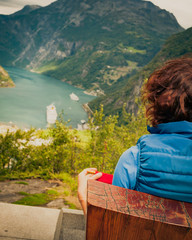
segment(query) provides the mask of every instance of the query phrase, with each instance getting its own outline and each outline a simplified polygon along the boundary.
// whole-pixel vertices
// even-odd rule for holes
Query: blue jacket
[[[149,193],[154,195],[188,202],[192,202],[192,123],[183,121],[181,122],[177,122],[164,124],[160,124],[157,128],[149,128],[149,132],[153,134],[142,136],[138,141],[140,152],[136,183],[135,189],[139,191]]]

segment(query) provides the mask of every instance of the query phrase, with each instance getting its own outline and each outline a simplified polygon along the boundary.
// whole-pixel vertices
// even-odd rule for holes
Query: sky
[[[153,3],[163,9],[165,9],[170,12],[173,13],[176,18],[178,22],[182,27],[187,28],[192,27],[192,0],[149,0]]]
[[[37,5],[44,6],[48,5],[56,0],[0,0],[0,14],[11,14],[22,9],[25,5]]]
[[[192,0],[149,0],[152,2],[156,5],[163,9],[165,9],[170,12],[173,13],[179,23],[182,27],[187,28],[192,27]],[[25,5],[32,4],[43,6],[49,5],[51,3],[55,1],[56,0],[0,0],[0,14],[10,14],[15,12],[23,8]]]

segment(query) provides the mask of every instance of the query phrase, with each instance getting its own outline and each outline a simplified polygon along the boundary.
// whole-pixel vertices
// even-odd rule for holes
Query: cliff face
[[[1,65],[0,68],[0,88],[3,87],[14,87],[15,85],[13,81],[12,80],[9,75]]]

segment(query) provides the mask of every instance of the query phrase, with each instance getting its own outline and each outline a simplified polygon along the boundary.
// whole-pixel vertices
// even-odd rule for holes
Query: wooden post
[[[192,240],[192,204],[158,197],[143,193],[110,185],[93,180],[89,180],[88,183],[87,217],[86,239],[89,240],[156,240]]]

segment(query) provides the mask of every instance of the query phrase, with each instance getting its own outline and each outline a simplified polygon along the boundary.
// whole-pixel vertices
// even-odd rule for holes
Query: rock
[[[64,208],[69,208],[69,206],[67,205],[65,205],[64,199],[56,199],[50,202],[46,205],[48,208],[55,208],[59,209]]]
[[[0,239],[8,240],[9,239],[37,240],[59,240],[59,236],[60,234],[63,215],[63,211],[56,209],[50,209],[38,207],[34,207],[15,205],[14,204],[0,203],[0,210],[1,214],[0,221]]]

